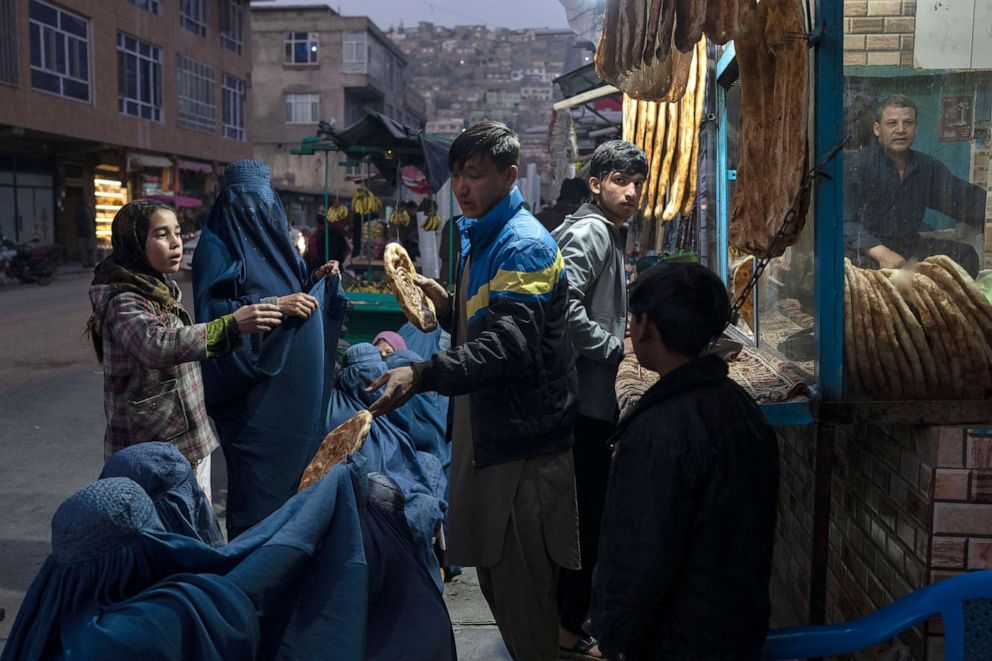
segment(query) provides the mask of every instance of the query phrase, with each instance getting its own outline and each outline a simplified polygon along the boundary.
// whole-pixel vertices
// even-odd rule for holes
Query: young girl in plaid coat
[[[105,458],[124,447],[148,441],[171,441],[196,468],[197,480],[209,496],[209,455],[219,444],[206,415],[199,361],[222,356],[240,348],[242,333],[266,332],[281,324],[281,314],[276,304],[246,305],[230,314],[206,323],[194,324],[180,302],[182,292],[170,275],[179,270],[182,253],[180,228],[174,209],[154,200],[136,200],[119,209],[112,223],[112,254],[97,266],[89,293],[94,312],[87,325],[104,372],[104,404],[106,416]]]

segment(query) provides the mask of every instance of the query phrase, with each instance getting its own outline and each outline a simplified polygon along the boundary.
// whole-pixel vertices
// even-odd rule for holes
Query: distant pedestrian
[[[198,482],[209,495],[209,455],[219,444],[206,415],[199,361],[224,355],[241,347],[241,334],[271,330],[282,322],[278,306],[266,304],[240,306],[233,312],[208,323],[194,324],[181,303],[181,291],[170,275],[178,271],[183,252],[177,215],[169,205],[150,200],[136,200],[119,209],[112,224],[112,254],[96,267],[89,293],[93,309],[88,326],[95,349],[104,371],[104,406],[107,417],[104,452],[105,458],[128,446],[149,441],[172,442],[196,468]]]
[[[776,433],[753,400],[728,377],[728,366],[718,355],[702,353],[728,324],[730,305],[724,284],[715,274],[699,264],[667,262],[650,268],[633,284],[630,299],[632,345],[640,364],[661,377],[620,422],[614,442],[591,605],[585,629],[599,641],[599,650],[609,659],[719,659],[723,661],[758,661],[766,637],[770,611],[769,587],[778,496],[779,466]]]
[[[77,240],[81,264],[85,268],[92,268],[96,261],[96,248],[95,217],[93,207],[87,199],[81,199],[76,208],[75,217]]]

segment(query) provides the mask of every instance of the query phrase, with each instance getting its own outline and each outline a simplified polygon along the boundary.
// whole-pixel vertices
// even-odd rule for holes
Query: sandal
[[[565,659],[581,661],[601,661],[606,658],[600,654],[596,656],[590,652],[597,646],[597,641],[591,636],[585,635],[580,637],[574,646],[567,648],[559,646],[559,659]]]

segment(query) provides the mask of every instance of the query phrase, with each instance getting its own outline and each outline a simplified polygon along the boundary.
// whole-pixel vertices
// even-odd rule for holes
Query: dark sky
[[[564,9],[558,0],[332,0],[321,2],[314,0],[270,0],[264,3],[254,0],[252,4],[326,4],[346,15],[368,15],[383,31],[401,23],[408,26],[416,25],[420,21],[428,21],[442,25],[486,24],[492,27],[525,28],[537,27],[568,28]]]

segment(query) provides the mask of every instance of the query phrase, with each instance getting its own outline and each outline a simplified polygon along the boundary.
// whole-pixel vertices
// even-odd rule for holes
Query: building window
[[[346,73],[367,73],[368,51],[367,32],[343,32],[343,71]]]
[[[245,140],[244,108],[245,94],[245,81],[223,73],[223,133],[225,137],[240,140]]]
[[[319,121],[319,94],[289,94],[285,95],[285,104],[286,122],[293,124],[316,123]]]
[[[160,48],[120,32],[117,34],[119,110],[122,114],[162,121],[161,77],[161,53]]]
[[[221,8],[221,40],[224,47],[238,54],[242,54],[243,42],[243,27],[244,5],[243,0],[223,0]]]
[[[318,33],[312,32],[286,32],[284,40],[284,64],[316,64],[318,52]]]
[[[17,30],[16,9],[15,0],[0,0],[0,82],[15,85],[19,84],[18,65]]]
[[[212,134],[216,128],[215,105],[215,89],[214,70],[210,66],[181,55],[177,55],[178,124],[182,127]]]
[[[160,4],[159,0],[129,0],[131,4],[135,5],[152,13],[158,15],[160,14]]]
[[[181,26],[202,36],[206,36],[206,23],[205,0],[180,0],[180,6]]]
[[[32,88],[83,101],[90,101],[90,79],[88,55],[88,21],[82,17],[38,0],[29,0],[29,23]]]

